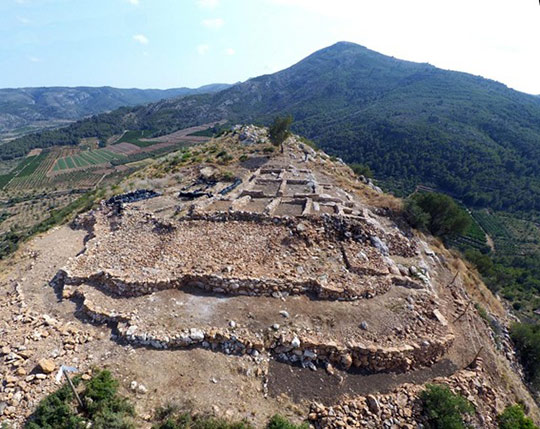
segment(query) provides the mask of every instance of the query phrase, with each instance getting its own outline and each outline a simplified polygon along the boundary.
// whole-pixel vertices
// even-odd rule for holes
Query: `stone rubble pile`
[[[268,133],[266,129],[252,125],[241,125],[239,124],[232,127],[233,135],[237,135],[240,141],[245,144],[249,144],[264,143],[268,142]]]
[[[80,354],[81,348],[86,346],[94,340],[93,336],[87,331],[79,329],[70,324],[64,324],[58,320],[46,314],[38,314],[31,310],[25,303],[25,299],[19,284],[14,283],[12,292],[7,294],[7,302],[0,302],[1,306],[5,309],[9,309],[11,316],[9,322],[4,326],[0,322],[0,422],[15,422],[31,410],[37,405],[35,398],[41,397],[57,387],[54,381],[54,376],[60,365],[77,360],[76,356]],[[54,342],[57,346],[51,354],[44,355],[40,353],[40,348],[43,342]],[[18,327],[16,331],[12,330],[13,325]]]
[[[311,410],[308,418],[315,428],[336,428],[355,427],[362,428],[415,429],[423,426],[425,422],[422,412],[422,405],[418,395],[426,386],[406,384],[387,394],[379,394],[346,398],[333,406],[325,406],[316,402],[311,405]],[[481,367],[481,359],[479,365],[473,370],[466,369],[457,372],[449,378],[440,378],[433,380],[431,384],[439,384],[448,386],[453,392],[461,395],[470,401],[477,411],[475,415],[465,417],[473,427],[487,429],[494,429],[498,427],[496,420],[499,407],[508,400],[486,380]]]

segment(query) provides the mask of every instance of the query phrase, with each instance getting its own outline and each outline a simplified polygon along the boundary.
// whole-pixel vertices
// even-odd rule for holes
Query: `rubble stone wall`
[[[354,344],[340,345],[333,343],[312,341],[308,338],[275,333],[266,337],[241,329],[213,329],[187,328],[179,332],[169,333],[144,332],[135,325],[129,323],[129,316],[118,313],[110,314],[95,306],[86,298],[81,310],[96,323],[117,323],[119,338],[135,346],[141,346],[159,349],[174,349],[198,346],[230,354],[245,355],[243,354],[256,355],[265,351],[274,355],[281,361],[305,365],[325,366],[330,364],[346,370],[353,368],[374,372],[404,372],[423,366],[430,366],[441,359],[453,343],[454,336],[450,333],[442,337],[419,343],[406,344],[394,347],[382,347],[374,345]]]
[[[216,275],[206,274],[201,275],[189,274],[177,279],[164,279],[159,281],[145,282],[134,280],[125,280],[112,277],[106,273],[102,272],[86,277],[78,277],[62,270],[58,273],[58,279],[65,285],[80,285],[84,283],[91,284],[113,295],[120,297],[134,297],[146,295],[163,290],[176,289],[182,289],[186,287],[196,287],[207,292],[223,294],[233,296],[243,295],[248,296],[270,296],[278,298],[282,296],[293,295],[312,294],[319,299],[352,301],[363,298],[372,298],[378,294],[386,293],[393,283],[400,281],[393,279],[382,279],[376,289],[370,289],[362,295],[353,295],[351,291],[326,287],[317,281],[312,279],[296,282],[265,278],[229,278]]]

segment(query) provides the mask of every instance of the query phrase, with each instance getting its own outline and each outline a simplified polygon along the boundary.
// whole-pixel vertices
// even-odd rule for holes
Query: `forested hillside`
[[[9,159],[23,154],[32,148],[61,144],[76,144],[81,137],[105,137],[126,129],[146,129],[158,134],[164,134],[187,126],[223,119],[233,122],[255,122],[268,123],[277,114],[292,114],[295,120],[293,130],[312,139],[328,152],[342,157],[345,161],[366,164],[394,189],[411,190],[420,183],[432,186],[459,198],[471,206],[487,206],[494,209],[527,212],[540,210],[540,98],[514,91],[499,83],[463,73],[441,70],[430,65],[408,62],[382,55],[351,43],[339,43],[315,53],[290,68],[274,74],[255,78],[217,93],[186,97],[178,100],[167,100],[146,106],[122,110],[81,121],[62,130],[30,136],[0,147],[0,159]]]
[[[230,86],[225,84],[214,84],[195,89],[185,88],[179,88],[163,90],[153,89],[123,89],[108,87],[48,87],[5,89],[0,89],[0,138],[19,133],[24,133],[30,130],[49,127],[60,124],[64,121],[73,121],[88,116],[116,109],[123,106],[130,106],[183,96],[218,91]]]

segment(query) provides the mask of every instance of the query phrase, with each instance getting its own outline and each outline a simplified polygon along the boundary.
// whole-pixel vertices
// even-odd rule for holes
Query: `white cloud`
[[[207,9],[213,10],[219,6],[220,0],[197,0],[197,5],[202,8]]]
[[[205,44],[201,44],[197,46],[197,51],[200,56],[204,55],[208,52],[210,48],[209,45]]]
[[[31,22],[32,21],[27,18],[23,17],[17,17],[17,19],[21,24],[26,25],[30,24]]]
[[[216,30],[222,28],[225,23],[225,21],[221,18],[216,18],[212,19],[205,19],[201,22],[203,26],[209,29]]]
[[[28,61],[35,63],[41,62],[41,59],[33,56],[29,56],[27,57]]]
[[[149,44],[149,40],[145,35],[141,34],[138,34],[133,36],[133,40],[143,45],[147,45]]]
[[[129,3],[136,6],[139,5],[140,1],[138,0],[127,0]]]
[[[236,51],[232,48],[228,48],[224,50],[224,52],[225,54],[230,56],[235,55]]]

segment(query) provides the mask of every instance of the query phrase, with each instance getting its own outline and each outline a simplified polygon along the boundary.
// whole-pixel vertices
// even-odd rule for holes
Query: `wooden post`
[[[473,301],[469,301],[469,302],[466,307],[464,311],[454,320],[454,323],[460,320],[466,313],[470,306],[472,302]]]
[[[81,409],[85,410],[85,407],[83,403],[70,378],[67,373],[68,372],[63,369],[62,370],[63,374],[65,377]]]
[[[455,275],[451,282],[449,283],[447,287],[452,286],[457,278],[459,274],[459,270]]]
[[[471,363],[466,366],[466,368],[473,368],[476,362],[484,348],[482,345],[476,354],[474,358],[471,362]]]

